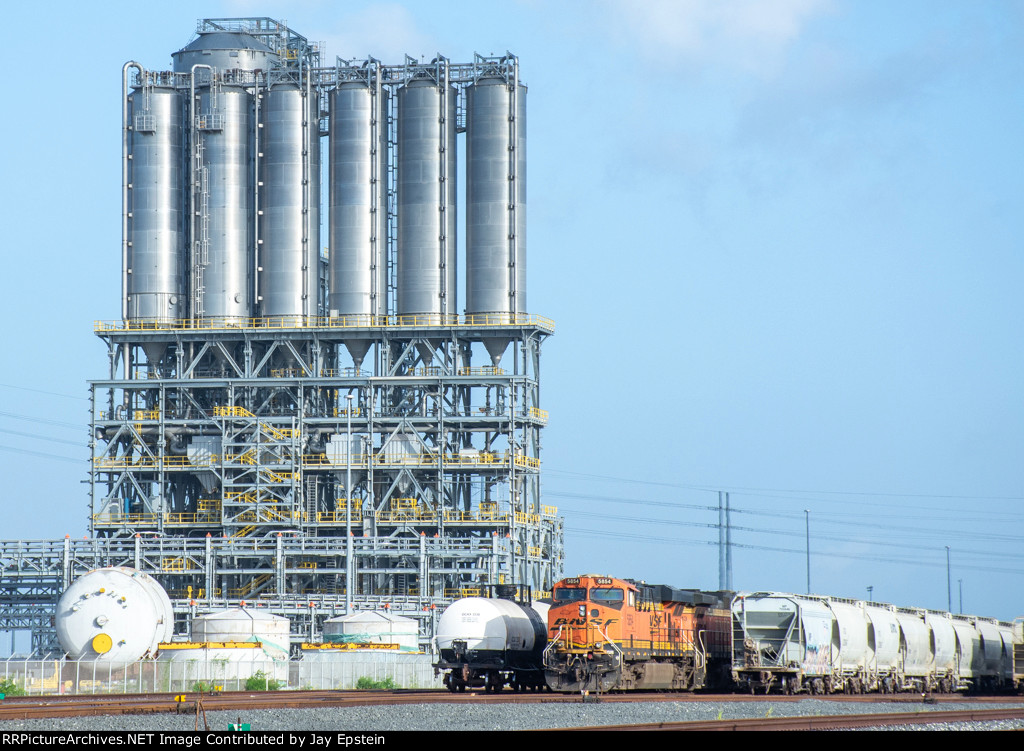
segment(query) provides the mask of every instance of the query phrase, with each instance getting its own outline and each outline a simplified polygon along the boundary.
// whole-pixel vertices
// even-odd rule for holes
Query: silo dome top
[[[185,47],[173,54],[175,72],[190,72],[193,65],[198,64],[208,65],[222,71],[235,69],[249,71],[268,68],[270,60],[279,58],[277,53],[262,41],[246,33],[230,31],[214,31],[202,33]]]

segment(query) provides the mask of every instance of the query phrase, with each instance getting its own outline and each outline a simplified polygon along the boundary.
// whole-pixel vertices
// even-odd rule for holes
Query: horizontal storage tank
[[[330,619],[324,622],[323,637],[325,643],[332,643],[357,645],[398,644],[397,650],[405,652],[419,652],[419,644],[418,623],[413,619],[394,615],[384,612],[374,611],[355,613]]]
[[[319,251],[320,169],[319,106],[316,92],[306,90],[292,83],[275,83],[264,93],[260,110],[262,127],[260,148],[263,154],[261,162],[259,270],[260,313],[268,317],[284,317],[301,323],[319,314]]]
[[[198,643],[251,642],[260,644],[269,654],[281,656],[286,659],[290,650],[290,623],[288,618],[243,607],[222,610],[193,618],[191,624],[191,642]]]
[[[426,75],[412,79],[398,90],[397,139],[398,150],[397,197],[397,315],[414,317],[411,324],[440,323],[448,320],[446,316],[457,315],[457,206],[456,109],[457,95],[454,87]]]
[[[173,633],[174,614],[169,597],[161,585],[148,575],[131,568],[110,567],[93,570],[76,579],[61,596],[56,608],[55,625],[59,641],[71,660],[93,661],[107,665],[124,665],[155,654],[159,644],[170,640]]]
[[[186,317],[186,248],[185,171],[183,117],[184,96],[173,86],[173,78],[167,74],[140,73],[142,83],[128,97],[127,121],[128,181],[127,190],[128,264],[127,275],[128,319],[142,321],[169,322]]]

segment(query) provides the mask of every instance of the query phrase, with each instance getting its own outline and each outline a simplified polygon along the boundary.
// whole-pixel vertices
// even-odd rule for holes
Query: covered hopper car
[[[1014,625],[992,619],[831,597],[760,592],[737,594],[732,603],[733,638],[732,677],[738,688],[766,692],[776,689],[786,693],[846,693],[916,691],[924,692],[997,691],[1014,686]]]

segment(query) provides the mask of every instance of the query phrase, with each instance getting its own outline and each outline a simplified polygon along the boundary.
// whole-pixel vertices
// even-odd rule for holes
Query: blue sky
[[[962,579],[965,611],[1008,618],[1024,613],[1018,593],[1024,580],[1024,301],[1024,145],[1024,6],[1014,1],[726,0],[540,2],[505,3],[248,2],[106,3],[97,9],[65,4],[22,4],[5,12],[10,33],[0,51],[8,77],[2,153],[4,367],[0,388],[0,464],[6,477],[0,538],[52,538],[86,531],[87,380],[104,376],[107,356],[91,325],[120,314],[120,69],[129,58],[162,70],[204,17],[271,16],[326,46],[326,59],[374,56],[386,62],[441,53],[455,61],[512,50],[529,87],[529,298],[532,312],[556,319],[558,332],[544,347],[542,405],[552,416],[544,437],[544,491],[566,516],[566,573],[599,572],[687,586],[717,588],[717,490],[732,493],[736,588],[803,591],[805,510],[810,512],[813,590],[882,601],[944,609],[947,597],[945,546],[950,545],[954,610]]]

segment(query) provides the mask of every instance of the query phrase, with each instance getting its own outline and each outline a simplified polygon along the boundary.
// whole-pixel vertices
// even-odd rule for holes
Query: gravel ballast
[[[743,718],[774,716],[816,716],[892,712],[901,713],[943,710],[980,709],[978,704],[948,703],[940,706],[902,703],[857,704],[808,699],[803,701],[779,703],[764,702],[722,703],[705,702],[510,704],[506,705],[440,704],[285,710],[218,711],[205,713],[211,730],[227,730],[228,724],[240,721],[251,725],[252,730],[333,731],[501,731]],[[192,731],[196,728],[194,714],[162,714],[5,721],[3,731],[37,730],[64,731]],[[915,726],[906,729],[976,730],[985,729],[1024,729],[1024,720]],[[1005,708],[1024,705],[1000,705]]]

